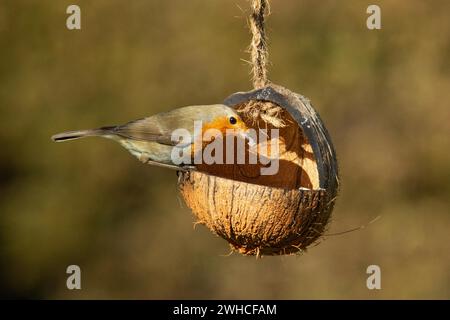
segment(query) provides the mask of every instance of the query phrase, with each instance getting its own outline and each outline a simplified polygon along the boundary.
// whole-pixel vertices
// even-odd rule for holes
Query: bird
[[[192,147],[194,143],[199,142],[203,146],[211,142],[215,138],[204,139],[204,133],[209,129],[214,129],[225,135],[231,131],[252,143],[251,138],[248,134],[249,128],[233,108],[221,104],[197,105],[177,108],[168,112],[164,112],[116,126],[106,126],[94,129],[71,131],[64,132],[53,135],[51,139],[56,142],[60,142],[88,137],[101,137],[115,140],[142,162],[153,165],[178,170],[187,171],[196,169],[195,164],[174,162],[173,157],[174,148],[178,148],[177,151],[187,148],[191,151],[193,156]],[[174,139],[172,133],[178,129],[183,129],[190,137],[184,137],[180,140]],[[195,121],[201,124],[201,130],[195,130]]]

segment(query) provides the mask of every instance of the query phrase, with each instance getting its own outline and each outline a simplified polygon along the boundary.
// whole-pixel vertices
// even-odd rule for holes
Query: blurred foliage
[[[217,103],[233,92],[251,90],[246,48],[250,40],[246,22],[249,4],[246,0],[225,1],[99,0],[94,1],[6,0],[0,1],[0,145],[0,294],[4,297],[53,298],[450,298],[450,215],[450,104],[450,1],[376,1],[382,7],[382,31],[371,31],[366,28],[366,8],[373,1],[301,0],[272,1],[267,27],[270,44],[270,79],[312,99],[333,137],[340,161],[342,188],[329,233],[338,232],[364,224],[380,214],[382,218],[363,230],[340,236],[330,236],[302,256],[253,258],[236,255],[227,256],[228,244],[201,226],[193,230],[193,218],[177,194],[175,172],[141,164],[114,142],[92,139],[57,145],[50,141],[50,135],[60,131],[120,123],[184,105]],[[67,5],[77,3],[82,9],[82,31],[68,31],[65,26]],[[369,291],[366,287],[366,267],[372,263],[382,266],[382,291]],[[72,263],[82,268],[82,290],[67,291],[65,268]]]

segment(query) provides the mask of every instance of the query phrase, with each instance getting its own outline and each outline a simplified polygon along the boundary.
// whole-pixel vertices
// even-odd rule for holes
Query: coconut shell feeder
[[[179,173],[179,191],[199,223],[208,227],[211,231],[229,242],[233,250],[245,255],[273,255],[292,254],[304,251],[324,234],[332,212],[338,189],[338,170],[336,156],[330,137],[322,121],[308,99],[281,86],[270,83],[267,79],[265,66],[267,54],[264,30],[264,19],[267,8],[267,2],[263,0],[253,0],[252,11],[249,21],[253,36],[251,50],[255,90],[235,93],[226,98],[223,103],[236,109],[247,126],[256,130],[262,128],[279,129],[279,171],[273,175],[260,175],[262,164],[227,164],[206,166],[196,171]]]

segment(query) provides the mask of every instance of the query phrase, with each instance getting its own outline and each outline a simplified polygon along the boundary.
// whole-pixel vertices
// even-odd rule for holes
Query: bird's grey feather
[[[133,121],[123,125],[114,128],[113,133],[125,138],[136,140],[156,142],[167,145],[178,145],[181,141],[172,141],[172,134],[175,129],[187,129],[192,135],[194,132],[194,121],[199,120],[207,122],[212,120],[218,114],[222,114],[227,107],[223,105],[213,105],[211,106],[189,106],[162,113],[149,117]]]

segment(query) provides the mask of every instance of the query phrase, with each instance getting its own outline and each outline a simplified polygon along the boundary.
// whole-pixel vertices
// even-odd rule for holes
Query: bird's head
[[[221,131],[223,135],[229,133],[230,131],[248,140],[252,145],[253,141],[249,135],[249,129],[245,123],[237,113],[234,109],[224,105],[214,105],[208,107],[208,114],[206,118],[203,122],[203,133],[209,129],[213,129]]]

